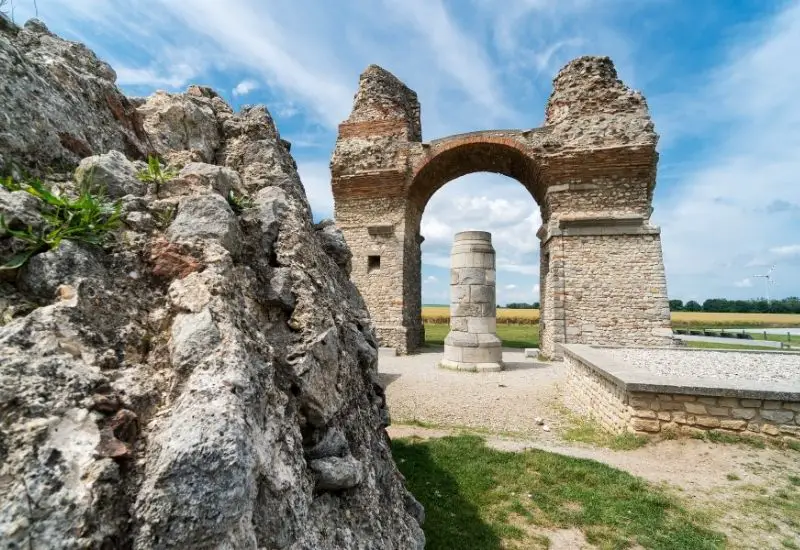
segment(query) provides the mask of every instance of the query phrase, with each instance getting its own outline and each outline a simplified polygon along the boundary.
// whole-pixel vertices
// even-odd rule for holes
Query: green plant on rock
[[[41,213],[43,223],[37,229],[29,226],[24,229],[14,229],[8,226],[3,216],[0,214],[0,233],[16,238],[24,244],[23,248],[0,266],[0,270],[18,269],[34,254],[57,248],[63,240],[72,240],[100,246],[107,244],[113,230],[120,226],[121,219],[121,201],[109,202],[102,191],[93,192],[88,184],[81,185],[76,199],[55,194],[38,179],[31,179],[21,183],[14,182],[11,178],[4,178],[0,181],[6,189],[24,191],[44,202]]]
[[[141,171],[137,175],[137,179],[146,183],[152,183],[154,186],[154,194],[158,196],[161,186],[167,183],[178,175],[178,172],[170,169],[162,170],[160,161],[158,157],[154,155],[148,156],[147,168]]]
[[[22,190],[22,186],[17,182],[9,175],[0,178],[0,185],[9,191],[15,191]]]
[[[168,205],[163,208],[153,211],[156,226],[161,230],[165,230],[171,223],[175,217],[177,209],[176,205]]]
[[[253,207],[255,204],[253,200],[249,197],[245,195],[238,195],[231,189],[228,194],[226,198],[228,203],[236,214],[240,214],[244,209]]]

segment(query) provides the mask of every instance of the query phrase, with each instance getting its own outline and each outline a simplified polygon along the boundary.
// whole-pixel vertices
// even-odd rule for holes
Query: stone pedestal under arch
[[[423,143],[417,94],[388,72],[372,64],[362,75],[350,117],[341,124],[331,164],[335,219],[353,253],[352,279],[366,300],[382,344],[402,353],[412,351],[422,344],[420,220],[430,196],[450,181],[466,174],[483,171],[499,173],[516,179],[530,192],[541,209],[542,225],[536,234],[540,238],[541,352],[548,357],[559,357],[558,343],[637,345],[666,345],[671,334],[668,302],[659,228],[650,223],[657,162],[657,137],[643,95],[623,85],[608,57],[581,57],[569,63],[558,73],[546,108],[544,127],[525,130],[488,130],[453,136]]]

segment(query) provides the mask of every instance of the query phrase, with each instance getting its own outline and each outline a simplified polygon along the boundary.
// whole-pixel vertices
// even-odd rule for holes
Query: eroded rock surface
[[[92,169],[112,196],[121,197],[124,223],[117,233],[117,244],[105,249],[72,241],[36,256],[10,280],[1,283],[3,312],[0,334],[0,549],[100,548],[167,549],[422,549],[422,508],[408,492],[392,458],[385,428],[389,416],[377,376],[377,342],[365,304],[348,277],[350,252],[333,226],[315,227],[295,163],[265,108],[257,106],[235,114],[213,91],[193,86],[186,94],[158,94],[146,100],[127,100],[114,85],[114,71],[81,45],[62,41],[34,21],[21,30],[3,23],[0,38],[0,100],[11,117],[0,117],[0,165],[14,163],[29,170],[80,162],[79,181]],[[178,175],[159,190],[131,178],[143,165],[133,162],[152,146]],[[1,213],[17,225],[36,222],[37,205],[15,192],[0,191]],[[230,190],[249,196],[255,205],[235,210],[226,199]],[[41,140],[27,132],[38,123]],[[79,184],[63,184],[70,193]]]

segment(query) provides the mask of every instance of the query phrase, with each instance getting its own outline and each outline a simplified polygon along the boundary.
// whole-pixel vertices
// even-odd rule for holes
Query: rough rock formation
[[[100,183],[121,202],[124,223],[113,246],[104,248],[68,241],[35,257],[0,283],[0,549],[102,548],[403,549],[424,547],[422,508],[408,492],[392,459],[387,435],[388,411],[377,377],[377,342],[365,305],[348,278],[350,253],[340,233],[329,222],[314,226],[296,166],[265,107],[254,107],[235,114],[212,90],[192,86],[186,94],[158,94],[146,100],[127,100],[114,85],[114,72],[84,47],[52,36],[39,21],[18,29],[3,21],[0,36],[0,99],[8,116],[0,118],[0,170],[55,172],[51,182],[71,194],[79,182]],[[40,203],[24,192],[0,189],[0,212],[12,228],[38,223]],[[147,151],[157,151],[179,175],[157,189],[132,177],[144,166],[137,160]],[[230,191],[252,198],[253,206],[235,209],[226,198]],[[81,163],[72,181],[58,172]]]

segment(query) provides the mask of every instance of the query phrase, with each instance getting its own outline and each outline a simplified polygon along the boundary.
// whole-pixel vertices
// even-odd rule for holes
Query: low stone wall
[[[615,433],[629,432],[652,434],[667,431],[689,434],[701,431],[718,430],[745,435],[759,435],[771,438],[785,438],[800,440],[800,381],[768,387],[757,382],[676,378],[655,375],[616,360],[600,348],[576,344],[562,346],[567,374],[565,402],[568,407],[579,414],[593,418],[606,429]],[[703,353],[702,349],[681,353]]]

